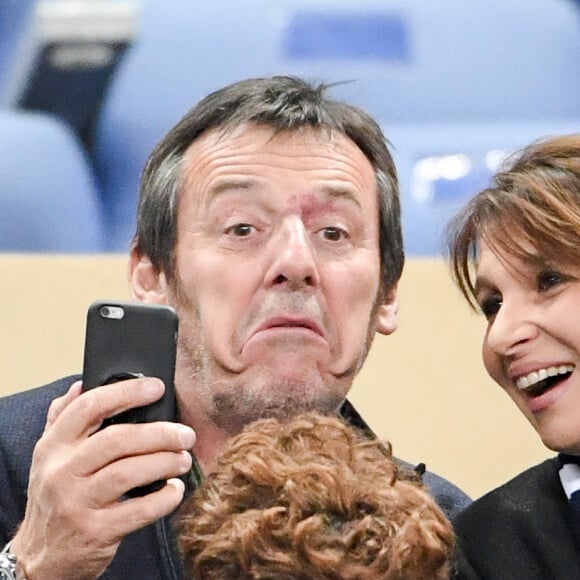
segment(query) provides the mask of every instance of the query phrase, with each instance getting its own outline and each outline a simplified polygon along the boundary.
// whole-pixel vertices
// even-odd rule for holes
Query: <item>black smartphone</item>
[[[177,420],[174,384],[178,321],[175,311],[170,306],[118,301],[101,300],[90,305],[87,314],[83,369],[83,390],[88,390],[127,379],[142,376],[161,378],[165,385],[165,392],[162,398],[152,404],[128,410],[105,420],[101,428],[116,423],[135,423]],[[165,482],[156,482],[154,484],[133,490],[126,495],[131,496],[143,495],[161,487]]]

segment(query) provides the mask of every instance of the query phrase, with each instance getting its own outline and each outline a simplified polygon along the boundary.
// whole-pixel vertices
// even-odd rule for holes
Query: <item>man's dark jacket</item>
[[[525,471],[507,483],[483,496],[456,517],[454,523],[458,544],[457,578],[463,580],[580,580],[580,545],[575,537],[568,503],[560,482],[558,459],[553,458]]]
[[[65,393],[78,376],[72,376],[57,381],[49,385],[0,398],[0,548],[11,539],[24,516],[27,497],[28,478],[33,449],[44,428],[48,408],[52,400]],[[121,543],[118,552],[107,570],[100,578],[107,580],[177,580],[181,578],[180,569],[169,517],[128,535]],[[423,477],[441,508],[451,517],[469,504],[470,500],[463,492],[445,480],[427,471]],[[363,421],[349,404],[345,411],[348,419],[356,424]]]

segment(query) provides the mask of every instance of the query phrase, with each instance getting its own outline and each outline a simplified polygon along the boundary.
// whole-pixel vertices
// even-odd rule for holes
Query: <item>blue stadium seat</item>
[[[18,30],[17,48],[11,48],[11,66],[5,84],[0,105],[8,108],[48,112],[64,120],[77,134],[88,151],[92,145],[95,121],[98,116],[101,102],[127,47],[131,43],[139,0],[40,0],[36,2],[24,0],[22,4],[28,4],[35,9],[26,13],[27,18],[21,18],[25,25]],[[2,0],[0,0],[0,19],[2,16]]]
[[[0,111],[0,252],[54,252],[81,253],[98,252],[103,250],[102,212],[91,168],[72,132],[57,120],[44,114]]]
[[[537,139],[556,135],[580,132],[580,116],[574,119],[534,122],[518,122],[495,124],[433,124],[409,125],[384,123],[383,128],[393,147],[394,158],[398,169],[402,194],[403,228],[406,253],[411,256],[442,256],[444,249],[446,224],[459,208],[464,205],[471,196],[488,186],[492,177],[509,154]]]
[[[0,0],[0,104],[4,101],[3,95],[9,75],[12,71],[18,47],[35,3],[33,0]]]
[[[332,94],[360,105],[379,118],[394,123],[502,122],[580,117],[580,23],[575,6],[567,0],[490,0],[483,2],[411,0],[272,0],[193,2],[189,0],[142,0],[136,41],[121,66],[103,108],[96,134],[95,161],[111,226],[110,249],[126,249],[132,233],[139,176],[147,155],[165,132],[193,104],[210,91],[240,78],[273,74],[298,74],[312,79],[332,82],[353,80],[335,87]]]

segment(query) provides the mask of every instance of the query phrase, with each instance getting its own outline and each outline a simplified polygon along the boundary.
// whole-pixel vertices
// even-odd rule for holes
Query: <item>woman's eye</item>
[[[560,284],[565,281],[565,277],[560,273],[556,271],[543,271],[538,274],[537,279],[537,287],[539,292],[544,292]]]
[[[480,303],[480,307],[481,311],[485,317],[488,320],[494,316],[498,312],[501,307],[502,303],[502,298],[499,294],[495,294],[486,298]]]
[[[250,235],[255,229],[255,227],[249,224],[245,223],[240,223],[229,227],[225,231],[226,234],[230,234],[236,237],[246,237]]]
[[[339,241],[343,239],[348,238],[348,233],[344,229],[337,227],[327,227],[322,230],[322,234],[325,239],[331,241]]]

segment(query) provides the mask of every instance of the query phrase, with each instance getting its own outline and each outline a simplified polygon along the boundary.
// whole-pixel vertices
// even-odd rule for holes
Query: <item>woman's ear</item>
[[[140,254],[132,247],[130,254],[128,273],[129,283],[131,296],[133,300],[141,302],[159,304],[167,304],[167,282],[165,274],[157,271],[148,256]]]
[[[384,335],[391,335],[398,327],[399,320],[398,313],[399,308],[398,287],[396,283],[387,293],[383,299],[382,303],[378,307],[376,315],[376,331]]]

